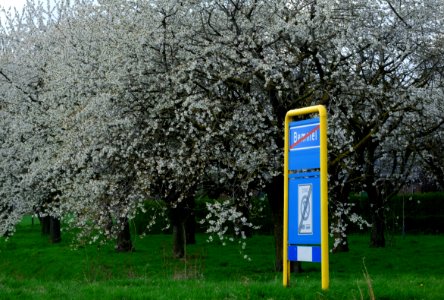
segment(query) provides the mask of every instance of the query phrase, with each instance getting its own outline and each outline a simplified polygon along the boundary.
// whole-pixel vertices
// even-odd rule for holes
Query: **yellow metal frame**
[[[321,229],[321,271],[322,289],[328,289],[329,285],[329,260],[328,237],[328,195],[327,172],[327,112],[325,107],[320,105],[287,111],[285,119],[285,135],[284,158],[284,220],[283,224],[284,228],[283,239],[283,285],[288,286],[290,278],[290,263],[288,259],[288,178],[289,172],[288,168],[289,148],[289,124],[294,116],[304,115],[312,113],[318,113],[320,121],[320,184]]]

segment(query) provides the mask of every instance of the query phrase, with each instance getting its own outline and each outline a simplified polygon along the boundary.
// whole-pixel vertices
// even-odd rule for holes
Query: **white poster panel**
[[[313,188],[312,184],[299,184],[298,187],[298,234],[308,235],[313,233]]]

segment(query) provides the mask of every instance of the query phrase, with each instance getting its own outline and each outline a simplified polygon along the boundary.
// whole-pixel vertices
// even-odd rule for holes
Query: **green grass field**
[[[136,252],[130,253],[116,253],[112,244],[99,248],[95,245],[73,250],[66,233],[61,244],[51,245],[46,237],[41,237],[39,223],[32,226],[29,217],[19,225],[16,234],[8,241],[0,240],[0,299],[370,299],[368,284],[363,272],[365,263],[376,299],[444,299],[444,235],[432,235],[390,236],[387,248],[381,249],[368,248],[368,235],[355,235],[350,237],[350,252],[330,255],[330,289],[326,291],[321,290],[320,264],[303,264],[304,273],[292,274],[290,287],[282,288],[282,274],[274,272],[274,242],[272,236],[256,236],[249,239],[245,252],[252,260],[245,260],[240,253],[238,244],[221,245],[217,243],[207,243],[204,235],[197,236],[197,244],[187,247],[187,260],[174,260],[171,255],[171,237],[167,235],[155,235],[135,239]]]

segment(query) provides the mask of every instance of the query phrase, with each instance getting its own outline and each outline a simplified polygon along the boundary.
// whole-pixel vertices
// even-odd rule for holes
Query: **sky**
[[[26,2],[26,0],[0,0],[0,5],[6,8],[11,7],[15,7],[20,10],[24,5]]]

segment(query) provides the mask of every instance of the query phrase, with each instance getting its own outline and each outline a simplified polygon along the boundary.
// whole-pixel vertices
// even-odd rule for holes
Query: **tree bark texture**
[[[61,224],[60,219],[54,217],[50,217],[49,220],[50,234],[50,238],[52,243],[60,243],[61,241]]]
[[[370,214],[372,225],[370,237],[370,247],[385,247],[385,236],[384,229],[385,225],[384,206],[384,201],[383,196],[379,190],[376,182],[374,166],[375,158],[376,145],[372,144],[371,146],[367,147],[366,152],[364,152],[364,156],[366,160],[367,166],[367,171],[365,175],[365,180],[366,186],[365,191],[367,192],[369,200],[369,206]]]
[[[266,187],[266,191],[268,200],[272,215],[273,223],[273,228],[275,243],[275,271],[282,271],[283,265],[283,195],[283,175],[279,175],[272,180]]]
[[[179,222],[173,225],[173,256],[176,258],[181,258],[185,257],[186,241],[185,227],[185,223],[183,222]]]
[[[173,232],[173,256],[176,258],[183,258],[186,254],[186,245],[195,243],[195,217],[194,212],[195,202],[194,195],[195,189],[191,189],[189,192],[187,197],[180,202],[176,202],[177,196],[174,192],[167,198],[167,202],[171,205],[169,209],[169,217]]]
[[[39,217],[39,219],[41,226],[41,234],[44,235],[50,235],[50,216],[47,216],[43,217]]]
[[[270,208],[272,213],[273,225],[273,229],[275,244],[275,272],[282,272],[283,268],[283,214],[284,216],[283,207],[283,202],[284,198],[283,187],[284,181],[283,175],[279,175],[272,180],[266,187],[265,189],[269,203]],[[291,262],[290,267],[290,272],[294,272],[298,273],[302,272],[302,267],[301,262]]]
[[[187,204],[189,209],[188,211],[188,215],[185,222],[185,226],[186,244],[188,245],[192,244],[196,244],[196,240],[195,236],[196,230],[195,206],[195,201],[194,197],[189,197],[187,200]]]
[[[176,207],[170,208],[170,219],[172,227],[173,233],[172,231],[173,237],[173,256],[176,258],[182,258],[185,256],[186,238],[187,240],[186,234],[186,230],[185,226],[187,218],[187,213],[183,203],[178,203]]]
[[[371,205],[370,211],[371,215],[371,219],[372,225],[370,239],[370,247],[385,247],[385,222],[384,207],[383,202],[384,200],[381,194],[378,192],[376,187],[370,186],[367,190],[370,205]]]
[[[130,228],[129,223],[127,218],[123,218],[125,219],[121,219],[121,224],[123,224],[123,227],[121,228],[117,238],[116,251],[119,252],[130,252],[135,250],[132,244],[131,237]]]

